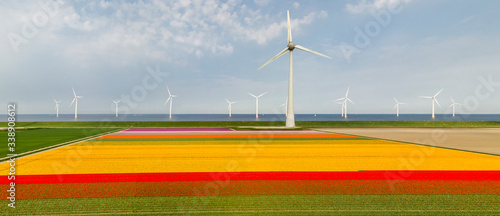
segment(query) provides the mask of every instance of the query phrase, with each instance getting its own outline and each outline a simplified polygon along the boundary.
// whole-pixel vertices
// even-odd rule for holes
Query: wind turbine
[[[397,117],[399,117],[399,105],[401,104],[405,104],[407,103],[402,103],[398,102],[396,98],[394,97],[393,97],[396,103],[395,107],[392,109],[396,109],[397,111]]]
[[[425,98],[432,99],[432,117],[434,120],[435,116],[435,107],[434,102],[436,102],[439,107],[441,107],[439,103],[436,98],[438,94],[440,94],[444,89],[443,87],[440,91],[433,96],[420,96],[421,98]]]
[[[331,59],[331,58],[325,55],[298,45],[295,45],[292,41],[291,29],[289,12],[287,9],[287,16],[288,32],[287,43],[288,43],[287,47],[267,62],[258,69],[260,69],[276,59],[281,56],[288,52],[290,53],[289,72],[288,93],[287,108],[286,123],[286,127],[294,127],[295,125],[294,113],[293,98],[293,51],[295,48]]]
[[[259,102],[257,101],[259,101],[259,97],[260,97],[266,94],[267,93],[269,92],[266,92],[258,96],[256,96],[250,93],[247,94],[249,94],[255,98],[256,98],[256,119],[258,119],[258,106]]]
[[[457,103],[452,99],[454,98],[451,98],[452,104],[447,108],[452,107],[453,107],[453,117],[455,117],[455,105],[461,105],[463,104]]]
[[[56,104],[55,108],[56,110],[56,117],[58,117],[59,109],[59,105],[62,100],[58,101],[55,99],[53,99]]]
[[[169,119],[173,118],[172,117],[172,102],[174,97],[179,97],[176,95],[172,95],[167,85],[167,89],[169,96],[164,105],[166,105],[170,100],[170,106]]]
[[[229,117],[231,117],[231,105],[235,103],[237,103],[237,101],[231,102],[227,99],[225,100],[227,101],[229,105],[228,104],[229,113]]]
[[[285,106],[285,114],[287,117],[287,112],[288,108],[287,103],[288,99],[287,98],[285,103],[281,105],[281,107]]]
[[[343,103],[344,116],[343,114],[344,118],[347,118],[347,101],[352,102],[350,103],[355,104],[352,100],[348,98],[349,88],[349,86],[346,92],[345,97],[337,99],[336,101],[338,101],[343,100],[342,105]]]
[[[74,102],[75,104],[75,119],[77,119],[77,114],[78,98],[84,98],[81,96],[77,96],[75,91],[73,87],[72,89],[74,94],[74,98],[70,105],[71,106]]]
[[[115,104],[115,114],[117,118],[118,116],[118,104],[120,101],[121,100],[115,101],[113,99],[113,101]]]

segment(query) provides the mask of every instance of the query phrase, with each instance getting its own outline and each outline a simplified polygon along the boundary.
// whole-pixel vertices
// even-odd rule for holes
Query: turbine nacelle
[[[290,51],[293,51],[295,48],[295,44],[293,42],[289,42],[287,48],[288,46],[288,50]]]
[[[435,103],[440,107],[441,107],[436,97],[445,89],[443,88],[433,96],[421,96],[419,97],[424,98],[431,99],[432,101],[432,118],[434,119],[435,116],[434,111],[435,107],[434,109],[434,103]]]
[[[227,99],[226,100],[229,105],[236,103],[237,103],[237,101],[231,102]]]

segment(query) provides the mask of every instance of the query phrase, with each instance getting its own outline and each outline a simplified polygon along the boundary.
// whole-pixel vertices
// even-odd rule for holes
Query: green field
[[[126,121],[122,122],[17,122],[16,127],[88,127],[111,128],[147,127],[224,127],[235,128],[243,126],[265,127],[268,126],[284,126],[286,122],[278,121],[232,121],[192,121],[176,122],[172,121],[152,122],[135,122]],[[500,128],[500,121],[297,121],[296,126],[304,128]]]
[[[207,215],[497,215],[500,211],[500,195],[260,195],[256,196],[183,196],[94,198],[48,199],[37,199],[19,200],[15,210],[9,209],[4,200],[1,208],[2,212],[8,214],[45,215],[94,215],[98,214],[113,215]]]
[[[16,146],[15,151],[16,154],[20,154],[26,152],[58,144],[80,139],[86,137],[92,136],[110,131],[117,130],[112,128],[34,128],[32,129],[19,129],[15,131]],[[5,157],[6,155],[10,153],[7,147],[7,143],[4,145],[0,145],[0,153],[1,157]],[[7,131],[3,129],[0,133],[0,139],[7,141]]]
[[[500,211],[500,195],[347,195],[264,195],[242,196],[175,196],[153,197],[134,197],[43,199],[22,199],[16,201],[16,209],[7,208],[8,201],[4,199],[0,204],[0,215],[152,215],[292,215],[498,215]],[[16,134],[17,147],[16,153],[24,152],[95,135],[131,127],[227,127],[248,126],[282,126],[285,122],[41,122],[27,123],[19,122],[18,127],[27,127],[31,129],[17,129]],[[449,122],[429,121],[427,122],[296,122],[302,128],[341,127],[361,128],[372,127],[407,127],[446,127],[450,128],[469,127],[500,127],[500,122]],[[8,153],[5,145],[0,148],[2,155]],[[7,131],[0,131],[2,139],[7,137]]]

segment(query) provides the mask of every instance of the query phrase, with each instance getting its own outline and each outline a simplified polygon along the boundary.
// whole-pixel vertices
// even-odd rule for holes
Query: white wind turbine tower
[[[285,103],[281,105],[281,107],[285,106],[285,115],[287,116],[288,107],[287,104],[288,106],[287,102],[288,100],[287,98]]]
[[[453,115],[454,118],[455,116],[455,105],[463,105],[459,103],[457,103],[452,99],[454,98],[451,98],[452,104],[447,108],[452,107],[453,107],[452,111]]]
[[[176,95],[172,95],[167,85],[167,89],[169,96],[164,105],[166,105],[170,100],[170,104],[169,119],[173,118],[172,117],[172,102],[174,97],[179,97]]]
[[[267,93],[269,92],[266,92],[258,96],[256,96],[250,93],[247,94],[249,94],[255,98],[256,98],[256,119],[258,119],[258,111],[259,97],[260,97],[266,94]]]
[[[434,102],[436,102],[439,107],[441,107],[439,103],[436,98],[438,94],[440,94],[444,89],[444,88],[442,89],[437,93],[433,96],[420,96],[421,98],[425,98],[432,99],[432,117],[434,120],[435,116],[435,107]]]
[[[227,101],[229,105],[228,106],[229,113],[229,117],[231,117],[231,105],[235,103],[237,103],[237,101],[231,102],[227,99],[225,100]]]
[[[70,105],[71,106],[74,102],[75,104],[75,119],[77,119],[77,113],[78,107],[77,109],[78,103],[78,98],[84,98],[81,96],[77,96],[75,91],[73,87],[72,89],[74,94],[74,98]]]
[[[397,117],[399,117],[399,105],[401,104],[405,104],[407,103],[402,103],[398,102],[396,98],[394,97],[393,97],[396,103],[395,107],[392,109],[396,109],[397,113]]]
[[[115,104],[115,116],[118,117],[118,104],[120,101],[121,100],[114,101],[113,99],[113,101]]]
[[[62,100],[58,101],[55,99],[53,99],[56,104],[55,108],[56,110],[56,117],[58,117],[59,109],[59,105]]]
[[[350,99],[348,98],[349,88],[349,86],[347,90],[344,98],[340,98],[335,101],[338,101],[343,100],[342,105],[343,103],[343,108],[344,118],[347,118],[347,101],[351,102],[353,104],[355,103]]]
[[[289,11],[287,11],[288,36],[287,41],[288,44],[287,47],[274,57],[259,68],[260,69],[276,59],[281,56],[288,52],[290,53],[289,72],[288,93],[287,108],[286,123],[286,127],[295,127],[294,113],[293,98],[293,50],[296,48],[305,51],[331,59],[331,58],[325,55],[298,45],[295,45],[292,40]]]

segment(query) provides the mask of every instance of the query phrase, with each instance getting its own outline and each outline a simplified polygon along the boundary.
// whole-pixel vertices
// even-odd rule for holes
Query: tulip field
[[[4,212],[23,214],[83,214],[188,214],[201,215],[224,214],[265,214],[312,215],[337,214],[348,215],[373,214],[396,215],[451,215],[500,214],[500,156],[349,135],[328,133],[311,130],[279,130],[239,131],[223,128],[131,128],[85,141],[53,149],[17,159],[16,164],[16,185],[18,208],[14,210],[1,207]],[[5,174],[0,175],[0,186],[2,191],[8,190],[10,182]],[[0,170],[7,174],[10,167],[9,163],[0,163]]]

